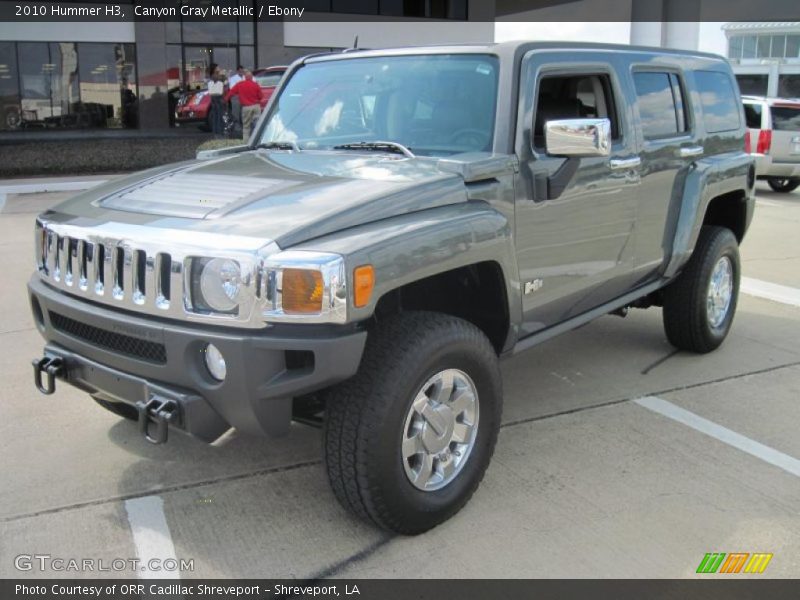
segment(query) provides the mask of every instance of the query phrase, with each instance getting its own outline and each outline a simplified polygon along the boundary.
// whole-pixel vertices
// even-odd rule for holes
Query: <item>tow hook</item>
[[[168,432],[168,425],[174,421],[178,413],[178,406],[175,401],[155,396],[146,402],[142,401],[137,402],[136,405],[139,412],[138,418],[139,428],[146,440],[154,444],[161,444],[167,442]],[[154,427],[150,425],[154,423]]]
[[[43,395],[50,395],[54,393],[55,389],[55,379],[65,373],[65,366],[62,357],[50,357],[46,356],[40,359],[34,359],[32,362],[34,373],[34,381],[37,388]],[[43,384],[43,373],[45,377],[45,381]]]

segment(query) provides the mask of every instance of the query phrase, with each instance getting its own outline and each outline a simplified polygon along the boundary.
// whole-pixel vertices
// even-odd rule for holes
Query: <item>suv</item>
[[[758,179],[764,179],[775,192],[792,192],[800,186],[800,101],[796,100],[750,96],[743,96],[743,102],[747,129],[745,141],[747,151],[754,155],[756,162],[756,171]]]
[[[357,515],[384,528],[407,534],[421,533],[449,518],[467,502],[485,473],[499,433],[503,395],[498,361],[603,315],[662,305],[667,338],[678,348],[703,354],[719,346],[729,332],[736,308],[740,276],[739,246],[753,215],[755,165],[744,149],[744,121],[736,83],[726,60],[712,55],[601,44],[513,43],[358,51],[311,56],[294,62],[277,89],[248,145],[200,153],[197,160],[157,168],[94,188],[39,216],[36,223],[36,271],[28,284],[33,316],[46,342],[43,357],[34,361],[35,384],[48,395],[61,379],[85,391],[106,408],[136,420],[149,442],[164,442],[172,428],[218,444],[234,429],[247,434],[286,435],[292,420],[324,427],[324,461],[335,496]]]

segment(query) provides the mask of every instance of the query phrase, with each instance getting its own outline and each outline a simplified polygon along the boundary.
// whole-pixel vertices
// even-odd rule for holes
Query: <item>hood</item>
[[[490,155],[463,155],[466,160],[444,160],[422,157],[413,158],[377,153],[304,151],[294,152],[257,150],[161,167],[109,182],[71,199],[55,208],[60,212],[90,219],[94,222],[120,222],[209,233],[231,234],[263,238],[284,247],[357,225],[407,213],[466,201],[465,172],[471,172],[467,166],[485,162]]]

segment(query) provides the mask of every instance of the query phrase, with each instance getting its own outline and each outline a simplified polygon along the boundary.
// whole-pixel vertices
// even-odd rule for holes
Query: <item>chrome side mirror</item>
[[[578,119],[550,120],[545,123],[545,141],[547,154],[556,156],[577,157],[606,156],[610,155],[611,139],[611,128],[609,118],[582,118]]]

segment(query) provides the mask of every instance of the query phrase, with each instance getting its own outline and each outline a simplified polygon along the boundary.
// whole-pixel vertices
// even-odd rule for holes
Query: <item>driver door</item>
[[[594,60],[577,66],[574,54],[534,52],[523,63],[524,76],[521,89],[527,109],[517,138],[520,167],[516,189],[516,242],[524,314],[522,335],[529,335],[581,314],[623,295],[633,283],[635,221],[640,180],[635,134],[626,127],[624,90],[610,61]],[[545,124],[552,119],[606,118],[611,124],[610,156],[566,157],[549,155],[545,141]]]

